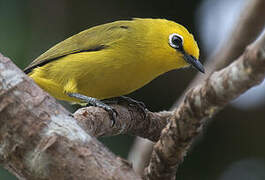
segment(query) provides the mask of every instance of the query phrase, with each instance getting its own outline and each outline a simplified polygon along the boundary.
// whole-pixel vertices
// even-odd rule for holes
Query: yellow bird
[[[73,102],[85,102],[91,105],[101,107],[113,115],[113,109],[109,106],[100,100],[116,97],[128,94],[140,88],[162,74],[171,70],[185,67],[190,65],[204,73],[204,69],[199,60],[199,48],[192,34],[183,26],[172,21],[161,19],[147,19],[137,18],[129,21],[118,21],[93,27],[83,31],[61,42],[54,46],[34,60],[24,71],[43,89],[58,99]]]

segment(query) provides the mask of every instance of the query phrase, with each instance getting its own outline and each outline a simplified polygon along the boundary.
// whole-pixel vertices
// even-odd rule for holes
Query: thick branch
[[[226,68],[214,73],[203,83],[190,90],[186,95],[185,98],[175,112],[169,123],[163,130],[159,141],[155,144],[149,166],[145,170],[145,179],[175,179],[177,168],[181,163],[195,137],[202,131],[202,127],[207,118],[211,117],[233,99],[240,95],[251,87],[260,83],[265,78],[265,31],[262,36],[245,50],[242,56],[237,60]]]
[[[132,169],[131,165],[121,158],[117,157],[106,149],[98,141],[83,130],[69,114],[69,113],[38,87],[8,59],[4,57],[0,54],[0,162],[3,166],[20,179],[89,179],[93,180],[116,179],[141,179]]]
[[[111,136],[121,134],[129,134],[146,138],[152,141],[158,141],[161,131],[166,125],[168,123],[168,119],[172,116],[173,112],[165,112],[153,113],[149,111],[146,111],[146,118],[144,115],[138,108],[125,104],[118,105],[112,105],[118,113],[115,123],[114,127],[111,127],[110,122],[111,124],[111,119],[106,111],[100,108],[92,107],[88,107],[82,108],[78,110],[73,114],[75,118],[83,128],[83,129],[87,131],[92,135],[96,137],[105,136]]]

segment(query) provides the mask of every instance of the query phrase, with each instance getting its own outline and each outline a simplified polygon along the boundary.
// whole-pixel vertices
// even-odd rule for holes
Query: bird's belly
[[[106,70],[106,71],[101,73],[97,75],[96,74],[92,77],[85,77],[82,79],[80,79],[77,88],[79,92],[79,93],[83,94],[87,96],[94,97],[100,99],[104,99],[128,94],[140,88],[152,80],[152,78],[148,78],[142,74],[144,74],[145,73],[140,73],[131,69],[126,68],[125,70],[119,70],[114,72],[112,71],[110,72]]]

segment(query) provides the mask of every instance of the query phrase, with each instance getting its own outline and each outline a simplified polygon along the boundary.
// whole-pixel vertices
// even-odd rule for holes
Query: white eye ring
[[[172,33],[174,34],[170,34],[169,37],[169,42],[170,46],[176,49],[177,49],[181,48],[184,42],[184,40],[182,36],[176,33]],[[177,44],[173,42],[173,38],[176,37],[177,37],[181,39],[181,44]]]

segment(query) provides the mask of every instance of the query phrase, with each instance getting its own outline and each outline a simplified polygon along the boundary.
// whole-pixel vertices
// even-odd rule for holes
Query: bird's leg
[[[78,99],[88,104],[88,106],[93,106],[102,108],[108,112],[111,118],[112,124],[111,122],[111,127],[113,127],[115,123],[115,119],[117,115],[118,114],[116,110],[111,107],[103,102],[95,98],[86,96],[78,93],[67,93],[68,96],[71,97]]]
[[[108,99],[103,100],[104,103],[109,104],[117,104],[122,101],[128,102],[127,103],[131,106],[133,106],[139,108],[144,114],[146,117],[146,107],[144,103],[140,101],[138,101],[126,96],[118,96],[120,97],[116,97]]]

